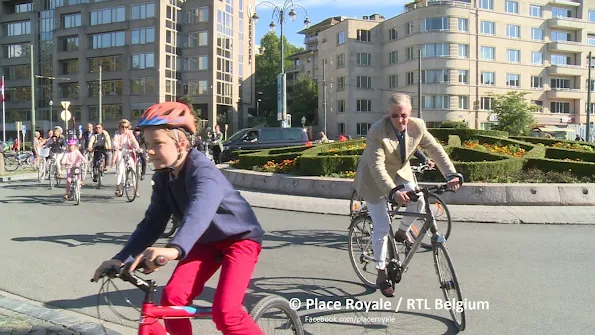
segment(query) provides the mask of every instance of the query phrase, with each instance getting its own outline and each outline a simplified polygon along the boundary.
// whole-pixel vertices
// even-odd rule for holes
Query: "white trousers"
[[[125,168],[125,161],[122,156],[122,152],[118,150],[119,151],[116,151],[117,156],[116,167],[116,179],[117,177],[116,185],[118,186],[122,184],[124,182],[126,169]],[[129,153],[128,158],[130,166],[134,166],[134,162],[131,155]]]
[[[382,270],[386,268],[387,248],[387,239],[389,231],[390,221],[388,213],[388,202],[386,198],[381,201],[376,203],[366,202],[373,225],[372,244],[376,265],[376,269]],[[406,208],[407,212],[425,213],[425,202],[421,194],[417,202],[411,202]],[[399,229],[406,231],[410,228],[411,224],[418,218],[411,216],[403,216]],[[412,182],[408,182],[401,191],[408,191],[412,190],[417,186]]]

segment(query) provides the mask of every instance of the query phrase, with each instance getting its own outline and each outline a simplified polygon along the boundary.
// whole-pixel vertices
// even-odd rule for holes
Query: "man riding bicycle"
[[[145,156],[144,151],[146,151],[146,145],[144,137],[139,126],[136,126],[133,133],[136,140],[140,147],[143,152],[138,155],[138,159],[139,158],[141,163],[141,167],[140,180],[144,180],[144,177],[146,173],[146,166],[147,164]]]
[[[103,129],[102,124],[97,124],[95,128],[95,133],[90,140],[87,148],[89,152],[95,152],[93,159],[93,182],[97,182],[97,177],[96,172],[99,169],[98,164],[102,155],[103,155],[105,164],[104,170],[107,170],[106,166],[109,161],[108,158],[108,153],[112,148],[110,136],[108,132]]]
[[[355,190],[366,203],[373,223],[372,244],[378,275],[376,283],[382,294],[388,297],[394,296],[394,291],[387,278],[386,267],[387,247],[386,243],[390,224],[390,218],[387,211],[387,198],[392,190],[397,190],[394,194],[394,200],[401,205],[407,205],[407,211],[423,213],[425,206],[423,197],[419,197],[419,201],[412,202],[406,192],[416,189],[414,178],[409,161],[417,147],[421,146],[436,163],[439,169],[444,175],[457,172],[444,149],[427,130],[423,120],[410,117],[412,108],[409,96],[401,93],[397,93],[391,96],[389,103],[388,115],[372,125],[368,132],[366,139],[366,147],[360,159],[356,173],[354,184]],[[395,235],[396,241],[414,243],[411,237],[407,232],[416,217],[403,217],[399,228]],[[459,178],[455,177],[447,182],[450,188],[456,190],[459,186]]]

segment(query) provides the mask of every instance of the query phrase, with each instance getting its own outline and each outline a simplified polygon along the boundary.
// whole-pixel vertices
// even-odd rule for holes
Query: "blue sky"
[[[313,25],[329,17],[336,16],[354,17],[361,18],[366,15],[377,14],[384,15],[387,19],[395,16],[401,13],[404,4],[411,0],[296,0],[292,2],[301,5],[307,10]],[[295,21],[286,21],[284,25],[284,34],[290,43],[303,48],[303,40],[304,36],[296,33],[304,28],[305,11],[298,9],[298,14]],[[269,31],[269,25],[271,21],[272,10],[268,7],[264,5],[258,5],[257,10],[259,18],[256,29],[256,45],[260,44],[260,38]],[[271,2],[281,7],[285,3],[290,3],[292,0],[271,0]],[[278,22],[275,22],[277,35],[281,34]],[[256,0],[256,5],[261,1]]]

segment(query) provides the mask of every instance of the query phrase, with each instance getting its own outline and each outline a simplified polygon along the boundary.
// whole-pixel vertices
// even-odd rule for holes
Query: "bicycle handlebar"
[[[430,193],[441,194],[450,190],[446,182],[445,184],[425,187],[416,187],[416,189],[407,192],[408,197],[413,201],[417,201],[419,197],[416,193],[423,193],[425,194]],[[391,204],[396,205],[398,204],[394,200],[394,194],[402,189],[403,189],[403,185],[399,185],[391,190],[389,193],[388,199]],[[462,174],[458,173],[446,174],[447,181],[455,178],[459,178],[459,187],[464,183],[464,178]]]
[[[145,268],[144,265],[147,263],[142,263],[135,269],[129,269],[132,263],[130,262],[121,267],[117,267],[113,266],[105,269],[99,278],[107,277],[111,279],[117,277],[125,281],[129,282],[138,287],[142,289],[148,286],[147,282],[133,273],[135,271],[139,271]],[[167,257],[163,256],[158,256],[152,263],[158,267],[165,266],[168,262]],[[92,278],[90,282],[95,282]]]

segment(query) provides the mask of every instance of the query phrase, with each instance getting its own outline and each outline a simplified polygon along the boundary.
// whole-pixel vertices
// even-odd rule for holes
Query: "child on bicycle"
[[[140,146],[131,130],[131,123],[126,119],[122,119],[119,123],[119,129],[115,134],[113,138],[112,144],[115,151],[112,160],[112,165],[116,165],[116,188],[115,195],[119,197],[123,196],[120,187],[125,181],[126,166],[125,157],[127,157],[128,163],[132,166],[136,166],[133,159],[134,155],[133,151],[140,151]],[[128,154],[124,154],[122,150],[127,150]],[[136,197],[140,197],[140,196],[137,190]]]
[[[64,153],[59,163],[66,168],[67,174],[67,183],[66,183],[64,199],[68,201],[72,179],[72,173],[71,169],[75,167],[80,167],[81,164],[87,164],[87,161],[78,149],[78,143],[76,139],[70,138],[67,143],[68,145],[68,152]],[[81,175],[83,174],[79,174],[78,178],[82,181]]]
[[[259,255],[264,232],[251,207],[213,163],[202,153],[191,147],[188,137],[196,132],[196,121],[187,105],[177,102],[163,102],[152,106],[144,112],[138,125],[143,129],[149,156],[155,167],[154,183],[151,201],[144,218],[138,226],[123,249],[112,259],[102,263],[93,275],[96,281],[106,269],[115,266],[121,267],[128,258],[134,258],[131,269],[142,263],[150,271],[156,269],[152,262],[159,256],[164,256],[171,260],[180,260],[162,294],[161,305],[188,306],[203,290],[205,284],[221,266],[221,272],[212,307],[212,318],[218,329],[224,334],[264,334],[243,308],[243,300]],[[180,222],[179,232],[163,247],[150,247],[164,231],[172,213]],[[167,319],[164,326],[171,335],[191,335],[193,330],[188,319]]]

